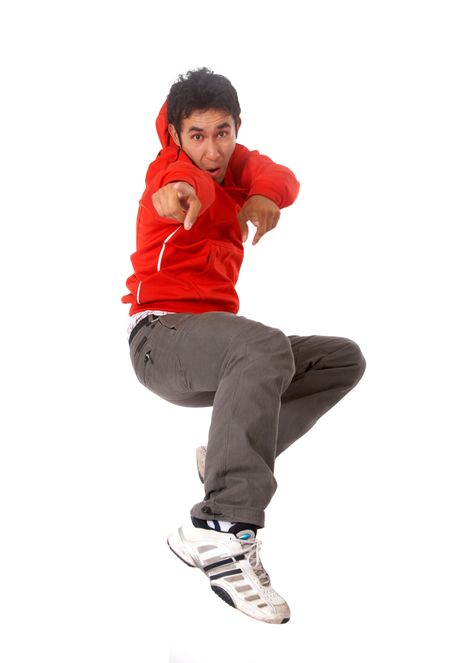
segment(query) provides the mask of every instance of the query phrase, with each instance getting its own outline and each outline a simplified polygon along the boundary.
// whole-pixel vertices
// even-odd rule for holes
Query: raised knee
[[[358,344],[350,339],[346,338],[346,354],[348,357],[349,363],[354,367],[355,377],[355,383],[359,381],[363,375],[365,371],[366,367],[366,361],[364,356]]]
[[[296,370],[295,359],[292,351],[292,347],[289,338],[280,330],[274,328],[271,332],[269,341],[266,350],[270,357],[278,360],[280,369],[284,372],[289,383],[295,374]]]

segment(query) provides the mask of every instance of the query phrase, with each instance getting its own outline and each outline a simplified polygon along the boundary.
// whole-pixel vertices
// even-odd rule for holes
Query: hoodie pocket
[[[178,315],[176,314],[165,314],[158,317],[158,322],[166,328],[176,330],[177,326],[172,319],[174,315]]]
[[[164,243],[164,252],[161,252],[158,264],[158,271],[165,272],[169,272],[173,271],[196,274],[197,275],[201,274],[208,269],[210,260],[210,240],[206,239],[186,245],[180,244],[173,241]]]
[[[211,240],[207,266],[204,273],[209,277],[215,280],[221,281],[226,280],[231,282],[234,286],[238,279],[240,269],[244,256],[244,252],[233,245]]]

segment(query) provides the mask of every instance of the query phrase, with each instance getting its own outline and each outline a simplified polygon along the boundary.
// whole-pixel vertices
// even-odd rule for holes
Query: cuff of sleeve
[[[183,181],[189,184],[194,188],[202,206],[201,214],[215,201],[215,192],[214,181],[210,176],[203,173],[200,169],[191,167],[178,167],[169,169],[162,175],[158,188],[175,181]]]
[[[250,190],[248,196],[257,195],[265,196],[274,202],[280,209],[291,205],[296,199],[298,195],[300,187],[300,183],[296,180],[294,182],[290,182],[283,186],[274,187],[271,181],[258,182],[253,185]]]

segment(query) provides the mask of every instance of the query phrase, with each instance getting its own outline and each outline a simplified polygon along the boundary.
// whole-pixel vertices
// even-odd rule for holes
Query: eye
[[[228,132],[226,131],[223,131],[219,132],[218,136],[220,137],[224,137],[228,135]]]
[[[197,142],[202,138],[202,134],[194,134],[193,136],[192,134],[192,139]]]

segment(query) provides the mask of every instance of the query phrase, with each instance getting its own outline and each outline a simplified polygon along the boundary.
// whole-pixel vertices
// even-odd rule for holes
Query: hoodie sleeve
[[[204,213],[209,206],[215,201],[215,190],[213,178],[202,171],[202,170],[190,163],[178,160],[168,164],[164,169],[151,173],[147,173],[147,186],[150,194],[154,193],[164,186],[172,182],[181,181],[187,182],[194,188],[202,206],[199,214]]]
[[[300,185],[292,171],[286,167],[275,163],[267,156],[260,154],[257,150],[251,151],[244,146],[237,144],[231,165],[233,171],[233,175],[239,185],[248,190],[247,198],[253,195],[261,195],[271,199],[280,208],[284,208],[292,204],[298,196]]]
[[[187,182],[194,188],[202,206],[200,211],[201,215],[215,201],[215,189],[213,179],[199,168],[194,165],[181,149],[176,146],[168,130],[167,103],[166,98],[159,112],[155,126],[163,149],[159,154],[157,159],[149,166],[146,179],[147,192],[151,195],[170,182],[181,181]]]

